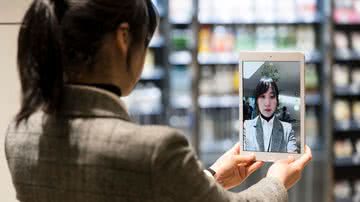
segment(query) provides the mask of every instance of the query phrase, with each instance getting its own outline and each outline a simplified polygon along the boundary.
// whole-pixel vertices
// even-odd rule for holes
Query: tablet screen
[[[243,150],[251,152],[264,152],[287,153],[292,153],[296,154],[300,153],[301,137],[300,139],[301,117],[301,78],[300,73],[301,65],[301,61],[242,61],[242,91],[243,139]]]

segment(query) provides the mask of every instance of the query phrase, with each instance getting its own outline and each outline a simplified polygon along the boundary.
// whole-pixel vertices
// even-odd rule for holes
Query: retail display
[[[352,106],[353,118],[355,124],[357,128],[360,128],[360,101],[355,101],[357,102],[353,102]],[[359,151],[360,153],[360,150],[358,150]]]
[[[191,73],[189,69],[189,67],[183,66],[173,66],[175,67],[171,67],[170,72],[170,105],[175,108],[187,108],[191,106]]]
[[[192,0],[168,0],[169,6],[169,20],[171,23],[178,24],[187,24],[191,23],[193,14],[194,12],[194,1]]]
[[[336,49],[333,59],[333,84],[335,88],[333,92],[334,96],[334,136],[335,140],[334,147],[334,175],[336,180],[341,180],[339,186],[336,185],[334,192],[337,200],[346,201],[360,201],[359,182],[359,176],[358,174],[360,162],[360,138],[359,140],[360,122],[360,89],[359,85],[360,75],[359,63],[360,55],[360,0],[333,0],[333,5],[334,43]],[[341,181],[346,183],[341,184]]]
[[[351,185],[349,181],[339,181],[338,183],[337,181],[334,187],[334,190],[335,196],[337,200],[346,199],[350,198],[351,196]]]
[[[162,112],[161,90],[153,84],[152,83],[148,83],[144,85],[143,84],[139,84],[129,96],[124,98],[124,100],[128,109],[132,116],[133,115],[138,116],[143,115],[158,114]]]
[[[199,54],[204,53],[222,53],[237,52],[241,50],[262,50],[266,49],[285,50],[303,50],[307,52],[315,51],[316,44],[315,41],[315,34],[314,29],[311,25],[293,26],[283,25],[279,26],[269,25],[260,26],[240,25],[235,29],[234,28],[220,25],[210,26],[206,25],[201,27],[199,34]]]
[[[305,70],[305,85],[306,91],[308,94],[313,93],[311,94],[318,93],[319,89],[319,77],[317,71],[316,65],[312,64],[307,64]]]
[[[348,128],[350,127],[351,115],[351,111],[349,102],[345,100],[335,100],[334,103],[334,109],[333,114],[334,112],[334,117],[338,127],[343,128]]]
[[[306,116],[305,123],[306,127],[305,128],[305,132],[307,140],[307,144],[311,146],[315,144],[316,144],[317,137],[319,132],[319,121],[314,108],[307,108],[306,111]]]
[[[333,65],[333,75],[337,75],[333,77],[333,82],[336,88],[337,87],[348,87],[350,83],[349,76],[350,78],[349,68],[345,65],[344,65],[337,64]]]
[[[159,10],[161,23],[152,40],[146,57],[142,79],[134,94],[139,97],[130,98],[129,110],[132,117],[144,124],[167,124],[180,129],[193,141],[194,135],[198,136],[198,149],[200,158],[207,164],[212,161],[238,138],[238,108],[240,100],[237,96],[239,87],[238,72],[238,52],[242,50],[297,50],[306,52],[305,84],[306,90],[306,124],[307,144],[322,155],[314,156],[314,165],[326,157],[321,149],[325,147],[326,138],[334,138],[334,145],[330,145],[334,152],[334,172],[336,176],[337,168],[345,165],[337,157],[350,158],[350,164],[354,163],[352,157],[358,155],[359,148],[360,114],[360,62],[360,31],[359,27],[360,21],[360,0],[332,0],[334,3],[332,21],[328,21],[324,14],[328,12],[323,8],[324,0],[156,0],[152,0]],[[352,180],[350,184],[351,193],[343,190],[344,184],[336,185],[334,191],[336,198],[360,198],[360,193]],[[332,134],[326,134],[322,131],[328,126],[323,124],[326,116],[334,118]],[[329,105],[325,93],[329,87],[333,92],[333,99]],[[331,65],[326,61],[328,57],[327,51],[334,52]],[[329,32],[322,30],[324,24],[333,24]],[[195,99],[191,99],[198,87],[198,103],[194,103]],[[147,106],[136,104],[145,100],[151,104]],[[324,201],[320,199],[306,198],[304,201]],[[330,36],[334,37],[325,45],[324,39]],[[302,201],[293,199],[291,192],[289,201]],[[310,176],[319,176],[310,171]],[[150,97],[142,97],[142,92]],[[195,81],[199,81],[198,85],[193,85]],[[322,183],[323,179],[315,179]],[[248,100],[251,104],[255,100]],[[198,127],[199,131],[192,130]],[[193,110],[198,107],[199,111]]]
[[[244,0],[240,1],[236,0],[199,0],[199,9],[198,18],[201,23],[242,23],[261,22],[265,23],[280,22],[295,22],[299,21],[308,22],[314,22],[317,18],[317,0]]]
[[[333,18],[336,23],[359,23],[360,21],[360,5],[359,0],[334,0],[334,9],[333,14],[334,12]]]
[[[353,153],[353,149],[351,141],[348,139],[346,140],[340,140],[336,141],[334,147],[335,155],[337,158],[341,158],[352,157]]]

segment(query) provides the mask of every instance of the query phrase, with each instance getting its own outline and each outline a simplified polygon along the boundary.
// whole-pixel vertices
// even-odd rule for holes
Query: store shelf
[[[201,95],[198,100],[200,108],[234,108],[239,107],[239,96],[232,95],[216,96]]]
[[[335,50],[334,57],[334,59],[338,62],[357,61],[360,61],[360,52],[352,50]]]
[[[273,25],[282,24],[287,25],[308,24],[313,24],[322,22],[322,18],[318,14],[317,16],[306,18],[308,19],[303,18],[287,19],[276,19],[272,21],[264,21],[255,19],[245,20],[240,20],[230,19],[226,20],[216,19],[203,19],[199,18],[199,23],[205,25],[210,25],[214,24],[219,25],[266,25]]]
[[[171,107],[175,109],[186,109],[190,108],[192,104],[191,102],[191,98],[192,97],[183,95],[179,96],[173,95],[171,100],[170,101]]]
[[[356,156],[358,157],[348,157],[336,158],[335,161],[335,166],[338,167],[347,167],[356,166],[360,166],[360,156]]]
[[[335,132],[338,133],[345,133],[343,132],[353,133],[357,132],[359,133],[358,135],[360,136],[360,123],[357,123],[353,121],[337,121],[339,122],[335,122]]]
[[[307,106],[317,106],[321,104],[321,99],[320,94],[306,94],[305,98],[305,102]]]
[[[215,65],[219,64],[226,65],[237,65],[239,62],[239,53],[237,52],[224,52],[222,53],[199,53],[197,58],[200,65]],[[320,52],[318,51],[312,51],[314,52],[305,53],[305,62],[308,63],[319,63],[322,61],[322,57]]]
[[[356,86],[352,86],[354,87],[336,87],[335,90],[335,96],[338,97],[344,97],[352,99],[356,99],[360,98],[360,87]]]
[[[145,81],[152,80],[162,80],[164,78],[165,72],[163,68],[159,67],[155,67],[153,70],[149,71],[143,71],[142,75],[141,76],[141,80]]]
[[[146,116],[157,115],[161,115],[163,113],[163,109],[161,108],[157,108],[159,109],[150,109],[144,110],[146,109],[129,110],[129,114],[133,116]]]
[[[170,54],[169,59],[170,64],[175,65],[188,65],[192,63],[192,56],[190,51],[175,51]]]
[[[336,158],[335,161],[334,170],[335,168],[335,179],[354,179],[352,180],[359,179],[360,177],[360,171],[359,173],[360,167],[360,156],[355,156],[357,157],[350,157]]]

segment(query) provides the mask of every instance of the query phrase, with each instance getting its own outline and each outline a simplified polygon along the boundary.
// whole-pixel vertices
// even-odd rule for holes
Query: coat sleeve
[[[162,136],[161,138],[157,139],[158,143],[153,150],[151,170],[152,178],[152,185],[154,193],[154,201],[161,202],[169,201],[176,202],[221,202],[258,201],[278,202],[287,201],[287,192],[283,184],[275,178],[265,178],[245,191],[238,193],[230,192],[224,189],[217,183],[203,172],[203,168],[197,159],[184,136],[173,130],[172,132]]]

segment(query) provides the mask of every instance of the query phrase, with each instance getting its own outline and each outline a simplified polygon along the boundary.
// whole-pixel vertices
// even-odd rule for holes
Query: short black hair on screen
[[[257,109],[258,107],[257,99],[261,96],[261,95],[265,93],[271,88],[274,93],[276,97],[277,103],[278,106],[279,104],[279,92],[278,87],[276,83],[272,78],[268,77],[262,77],[259,81],[255,89],[254,94],[256,105]]]

